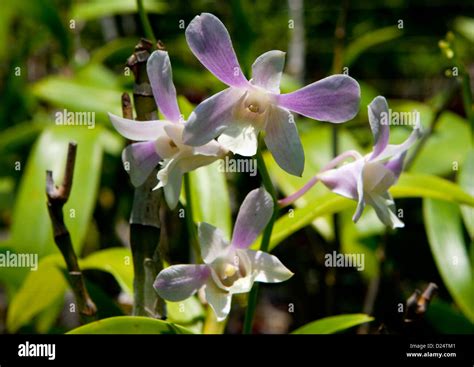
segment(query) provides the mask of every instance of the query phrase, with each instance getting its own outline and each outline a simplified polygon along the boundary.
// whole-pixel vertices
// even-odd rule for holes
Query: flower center
[[[257,114],[263,114],[267,109],[270,104],[270,99],[268,95],[265,91],[256,88],[250,91],[249,91],[244,101],[244,107],[252,113]]]
[[[225,287],[230,287],[237,281],[241,278],[246,277],[248,273],[247,264],[248,260],[242,258],[241,254],[235,253],[232,256],[224,258],[218,259],[214,266],[215,271],[220,283]]]
[[[236,266],[230,264],[226,264],[224,268],[224,274],[226,278],[231,277],[235,275],[237,271],[238,270]]]
[[[172,140],[170,138],[169,144],[171,147],[172,148],[177,148],[177,147],[176,143]]]

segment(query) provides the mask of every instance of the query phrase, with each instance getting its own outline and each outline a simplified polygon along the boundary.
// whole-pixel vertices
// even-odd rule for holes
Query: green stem
[[[196,262],[202,263],[202,257],[201,259],[199,244],[197,238],[196,227],[194,221],[192,198],[190,180],[189,173],[184,173],[184,184],[186,203],[186,211],[185,216],[187,229],[190,243],[195,253],[196,258]]]
[[[156,39],[154,36],[154,34],[143,4],[143,0],[137,0],[137,7],[141,22],[144,30],[145,36],[148,39],[153,42],[154,46],[156,43]]]
[[[260,148],[257,150],[257,162],[258,168],[264,187],[271,196],[274,204],[272,216],[263,233],[260,250],[265,252],[268,251],[269,246],[274,224],[278,215],[278,206],[275,188],[274,188],[262,155]],[[258,298],[258,293],[259,287],[257,282],[252,288],[249,295],[247,309],[245,316],[243,331],[244,334],[251,334],[253,321]]]

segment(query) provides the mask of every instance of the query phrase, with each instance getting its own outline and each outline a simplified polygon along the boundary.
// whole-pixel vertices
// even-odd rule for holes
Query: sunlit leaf
[[[191,334],[193,333],[183,327],[165,321],[153,319],[145,317],[131,316],[120,316],[118,317],[113,317],[93,322],[77,328],[67,333],[70,334]]]
[[[64,110],[82,112],[90,112],[95,113],[95,123],[100,121],[108,123],[107,113],[110,112],[121,116],[121,107],[120,103],[123,90],[119,85],[116,77],[103,67],[95,65],[91,65],[79,71],[75,77],[51,76],[44,78],[32,85],[32,91],[34,95],[43,100],[58,108],[61,113]]]
[[[22,176],[13,211],[13,217],[9,245],[16,253],[33,253],[38,254],[40,258],[58,251],[54,242],[52,234],[52,228],[46,205],[45,182],[45,170],[52,170],[56,184],[61,183],[64,172],[68,145],[69,141],[76,141],[78,145],[75,169],[74,180],[70,197],[63,209],[65,222],[69,230],[76,253],[80,253],[96,201],[102,162],[102,149],[100,143],[101,128],[89,129],[85,127],[53,127],[45,130],[32,148],[29,159],[26,163],[22,162],[21,172]],[[26,275],[25,269],[17,268],[0,268],[0,279],[10,281],[11,277],[21,278]]]
[[[82,260],[81,259],[80,265],[83,270],[92,269],[100,270],[112,274],[124,291],[133,296],[133,264],[130,250],[125,248],[109,248],[111,249],[102,250],[94,253]]]
[[[468,153],[463,165],[460,170],[458,177],[458,183],[465,191],[474,196],[474,150],[471,149]],[[465,225],[470,235],[471,241],[474,241],[474,208],[470,207],[466,205],[462,205],[461,210],[464,222]],[[474,246],[472,243],[471,246]]]
[[[194,332],[200,333],[202,330],[202,326],[204,318],[204,309],[203,305],[199,302],[198,298],[194,296],[187,299],[181,302],[166,302],[167,306],[167,321],[184,326]]]
[[[67,282],[60,269],[63,260],[61,256],[56,254],[46,257],[38,263],[38,270],[29,272],[23,284],[10,303],[7,315],[7,328],[9,332],[15,332],[46,308],[52,306],[57,302],[58,298],[63,297],[67,287]]]
[[[469,17],[461,16],[456,18],[453,25],[455,30],[457,31],[470,41],[474,43],[474,17]]]
[[[423,202],[423,213],[426,230],[431,250],[439,272],[446,286],[456,303],[465,315],[474,323],[474,280],[473,273],[463,236],[460,211],[458,205],[443,201],[431,199],[425,199]]]
[[[432,135],[429,138],[410,168],[411,172],[427,173],[431,174],[442,175],[451,174],[456,166],[461,167],[469,149],[472,147],[471,136],[472,132],[467,121],[456,114],[449,112],[445,112],[440,116]]]
[[[84,20],[88,20],[119,14],[128,14],[137,12],[137,5],[135,0],[88,0],[74,3],[71,12],[72,19]],[[149,13],[163,13],[168,7],[165,2],[156,0],[143,0],[145,10]]]
[[[374,318],[364,314],[347,314],[345,315],[341,315],[328,317],[311,322],[303,326],[292,332],[292,334],[333,334],[350,328],[364,323],[371,322]]]

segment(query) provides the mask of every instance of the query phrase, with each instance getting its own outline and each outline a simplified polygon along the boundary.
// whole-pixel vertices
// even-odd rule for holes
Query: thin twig
[[[66,167],[63,182],[59,187],[55,186],[53,178],[53,172],[49,170],[46,173],[46,185],[47,205],[52,224],[54,239],[66,263],[69,274],[69,280],[74,293],[80,314],[87,317],[91,317],[95,315],[96,311],[96,307],[90,297],[86,288],[84,278],[79,266],[77,257],[74,251],[70,234],[64,222],[63,209],[64,204],[68,201],[72,186],[77,148],[77,143],[70,142],[68,148]]]

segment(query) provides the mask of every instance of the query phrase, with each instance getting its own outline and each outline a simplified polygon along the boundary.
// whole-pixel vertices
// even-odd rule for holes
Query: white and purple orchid
[[[189,46],[200,62],[220,80],[230,87],[200,103],[189,118],[184,131],[183,139],[186,144],[197,146],[204,144],[219,136],[218,141],[232,152],[245,156],[253,156],[257,150],[257,132],[264,130],[266,134],[264,140],[279,166],[292,175],[301,176],[304,168],[304,154],[291,111],[318,120],[339,123],[352,119],[359,110],[360,90],[358,83],[351,77],[344,75],[333,75],[289,94],[280,94],[280,81],[284,65],[285,52],[275,50],[267,52],[258,57],[252,66],[252,78],[249,82],[243,74],[234,51],[228,31],[217,17],[208,13],[203,13],[192,20],[186,30],[186,38]]]
[[[178,302],[191,296],[204,286],[204,293],[207,301],[214,311],[219,322],[224,320],[230,312],[232,295],[249,292],[254,282],[276,283],[285,281],[293,275],[276,257],[261,251],[255,251],[248,249],[270,220],[273,210],[273,202],[271,196],[261,187],[252,191],[247,195],[241,206],[237,217],[232,239],[229,244],[222,232],[213,226],[206,223],[200,223],[198,232],[202,259],[205,264],[195,265],[176,265],[168,267],[158,274],[154,286],[159,295],[166,300]]]
[[[183,143],[182,135],[185,125],[177,103],[176,90],[173,83],[171,66],[168,53],[164,51],[159,50],[153,52],[147,61],[147,71],[157,106],[166,119],[140,122],[123,118],[109,113],[110,120],[118,132],[126,138],[138,142],[131,144],[124,149],[122,156],[124,164],[128,163],[128,171],[133,185],[137,187],[143,184],[156,166],[161,162],[161,168],[158,172],[157,177],[159,181],[155,189],[163,187],[166,201],[171,209],[175,208],[179,199],[183,174],[211,163],[223,157],[229,151],[213,139],[200,146],[190,146]]]
[[[406,141],[398,145],[389,145],[389,126],[386,118],[389,114],[388,104],[384,97],[378,96],[368,105],[369,120],[375,143],[372,152],[364,156],[356,151],[349,151],[341,154],[324,167],[321,172],[314,177],[301,189],[296,193],[284,199],[279,201],[280,205],[288,205],[309,190],[316,182],[320,181],[331,190],[340,195],[357,201],[358,203],[356,211],[352,218],[354,222],[358,221],[366,205],[371,205],[379,218],[384,224],[392,228],[403,227],[403,223],[396,214],[394,201],[387,189],[396,183],[402,171],[404,159],[408,150],[421,135],[419,122],[418,120],[412,132]],[[348,158],[353,158],[355,161],[334,168]]]

